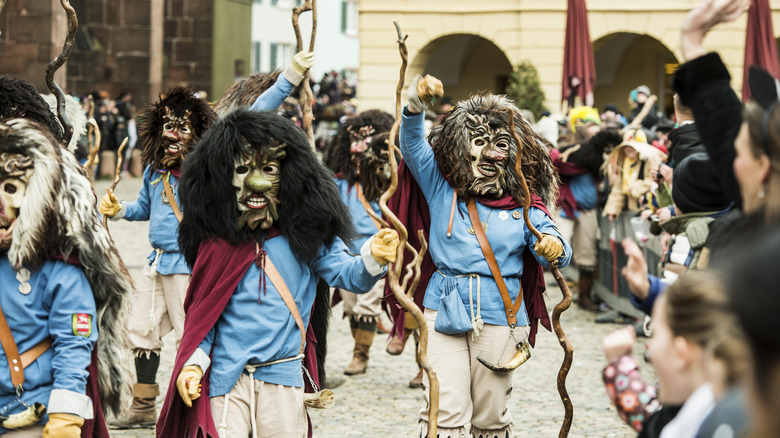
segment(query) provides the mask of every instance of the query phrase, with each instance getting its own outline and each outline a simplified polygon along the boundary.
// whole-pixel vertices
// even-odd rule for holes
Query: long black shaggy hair
[[[385,132],[371,136],[371,141],[366,152],[362,154],[357,163],[359,169],[359,173],[356,178],[362,187],[363,193],[366,199],[370,201],[376,201],[390,186],[392,174],[389,161],[388,146],[389,132]],[[400,162],[401,156],[396,152],[396,163]],[[398,134],[393,144],[398,144]]]
[[[188,109],[191,113],[189,117],[193,131],[193,144],[202,137],[211,124],[217,119],[216,114],[205,100],[195,97],[193,90],[180,87],[175,87],[165,95],[161,95],[159,101],[148,106],[143,110],[140,117],[141,121],[138,132],[138,136],[142,149],[142,156],[143,166],[159,167],[160,160],[165,156],[165,143],[161,135],[163,131],[165,110],[167,106],[175,117],[182,117]]]
[[[63,142],[63,131],[55,114],[50,110],[49,106],[31,83],[12,75],[0,75],[0,119],[19,118],[25,118],[33,120],[47,128],[59,144]]]
[[[623,143],[623,137],[618,131],[609,129],[598,132],[592,138],[581,144],[577,150],[570,153],[567,162],[574,165],[584,168],[591,172],[595,176],[599,176],[607,157],[615,147]],[[572,145],[560,148],[562,153],[578,145]]]
[[[337,174],[341,174],[343,179],[347,180],[350,184],[354,184],[357,180],[357,170],[350,151],[350,147],[352,142],[352,133],[357,132],[364,127],[371,126],[374,132],[371,135],[387,132],[391,129],[394,119],[389,113],[376,109],[367,110],[347,119],[339,128],[337,135],[330,144],[324,160],[327,167]]]
[[[271,73],[257,73],[234,83],[229,87],[217,101],[214,106],[214,110],[220,118],[224,115],[237,108],[253,104],[256,99],[273,85],[282,71],[278,70]]]
[[[200,243],[208,238],[221,238],[233,244],[248,241],[263,241],[266,230],[259,229],[239,228],[239,214],[236,191],[232,183],[235,170],[235,162],[247,142],[256,150],[266,147],[274,140],[285,145],[286,156],[282,161],[280,176],[279,217],[275,224],[281,233],[286,236],[295,255],[300,259],[308,262],[316,255],[323,244],[330,244],[337,236],[347,241],[352,235],[351,219],[347,208],[340,200],[337,188],[328,171],[316,157],[303,132],[293,122],[270,112],[257,112],[239,108],[218,121],[205,135],[185,163],[179,189],[182,208],[186,213],[180,225],[179,242],[188,263],[194,265]]]
[[[478,94],[460,102],[444,116],[441,122],[434,127],[429,136],[429,140],[440,168],[463,199],[470,197],[469,190],[473,177],[471,171],[470,136],[470,123],[474,119],[487,122],[493,130],[498,127],[509,127],[508,109],[513,109],[515,132],[523,144],[521,168],[530,191],[541,198],[550,210],[554,204],[559,184],[559,179],[544,141],[521,115],[512,102],[505,96],[490,94]],[[515,168],[517,146],[513,140],[510,149],[504,193],[510,194],[519,202],[523,201],[525,195]]]

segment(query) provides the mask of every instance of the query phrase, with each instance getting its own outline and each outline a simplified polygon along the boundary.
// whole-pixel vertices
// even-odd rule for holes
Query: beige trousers
[[[9,430],[2,434],[4,437],[11,438],[41,438],[43,433],[44,427],[43,425],[35,425],[27,428],[15,430]]]
[[[384,278],[378,281],[370,291],[364,294],[356,294],[342,289],[341,294],[344,306],[344,313],[348,316],[358,319],[365,316],[372,317],[378,317],[381,311],[381,300],[384,296],[385,282]]]
[[[440,386],[438,423],[440,438],[469,436],[466,425],[471,422],[471,435],[504,436],[508,430],[511,436],[511,416],[507,407],[512,389],[513,372],[495,373],[476,361],[478,356],[492,363],[506,363],[516,354],[516,343],[527,341],[528,326],[514,328],[514,341],[510,335],[510,327],[485,324],[478,339],[472,341],[471,332],[457,335],[447,335],[436,332],[434,328],[437,311],[425,309],[425,317],[428,328],[428,359],[438,375]],[[428,412],[428,392],[424,391],[426,406],[420,411],[421,436],[426,436]],[[428,376],[423,374],[424,389],[429,386]]]
[[[566,218],[558,216],[555,221],[561,234],[572,246],[574,262],[582,269],[591,270],[597,266],[598,253],[597,240],[599,227],[597,209],[580,212],[580,216],[575,219]]]
[[[245,438],[252,437],[252,418],[254,415],[256,438],[305,438],[308,433],[308,426],[303,399],[303,388],[284,386],[256,380],[243,372],[241,376],[227,396],[211,397],[210,401],[213,418],[221,438]]]
[[[176,336],[176,348],[178,349],[182,336],[185,315],[183,305],[190,279],[188,274],[179,274],[163,275],[155,274],[153,278],[150,268],[147,264],[143,269],[141,278],[137,282],[137,289],[131,300],[131,313],[128,322],[128,339],[130,346],[135,352],[142,351],[152,351],[159,354],[163,345],[162,337],[174,329]]]

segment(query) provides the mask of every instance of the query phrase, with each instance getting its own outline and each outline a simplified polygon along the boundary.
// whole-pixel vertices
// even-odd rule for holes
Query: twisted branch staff
[[[554,308],[552,314],[552,322],[553,328],[564,351],[564,357],[557,378],[557,388],[565,410],[565,416],[559,434],[559,438],[567,437],[571,427],[573,415],[573,406],[566,388],[566,379],[573,360],[573,347],[566,335],[560,323],[560,315],[571,306],[571,293],[565,280],[558,269],[558,260],[550,262],[550,269],[560,288],[563,296],[561,301]],[[521,155],[523,146],[514,128],[515,111],[511,107],[508,111],[509,129],[517,145],[515,169],[520,178],[523,190],[525,194],[523,201],[523,215],[526,226],[536,237],[538,241],[542,241],[542,234],[534,227],[529,218],[530,200],[530,194],[527,183],[521,168],[522,159]]]
[[[311,146],[315,150],[314,134],[312,125],[313,119],[312,102],[313,104],[313,95],[309,79],[311,70],[307,70],[304,74],[299,100],[303,114],[302,125]],[[312,28],[310,42],[308,51],[313,52],[315,43],[317,22],[317,17],[316,0],[306,0],[301,6],[293,8],[292,21],[297,43],[297,52],[303,51],[303,44],[302,37],[299,25],[299,18],[300,14],[307,11],[311,11],[312,15]]]
[[[66,113],[66,109],[65,96],[63,91],[54,79],[54,75],[59,68],[67,61],[72,51],[75,35],[78,28],[78,22],[75,10],[73,9],[68,0],[59,0],[67,15],[69,28],[67,36],[61,52],[46,68],[46,78],[47,86],[56,97],[58,117],[63,127],[64,132],[63,141],[65,145],[68,145],[73,135],[74,129]]]

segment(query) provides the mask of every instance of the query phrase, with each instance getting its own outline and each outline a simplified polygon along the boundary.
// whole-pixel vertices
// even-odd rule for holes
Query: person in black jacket
[[[669,164],[672,168],[686,157],[699,152],[706,152],[706,149],[702,142],[694,117],[692,110],[681,102],[679,95],[675,93],[673,99],[676,119],[678,126],[670,132],[668,136],[669,144]]]

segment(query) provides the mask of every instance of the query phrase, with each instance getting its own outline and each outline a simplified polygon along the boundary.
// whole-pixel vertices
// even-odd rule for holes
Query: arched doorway
[[[471,34],[454,34],[441,37],[431,41],[423,47],[410,63],[409,71],[411,75],[418,74],[430,74],[440,79],[445,87],[445,95],[457,101],[467,98],[472,94],[481,91],[490,91],[496,93],[504,93],[508,78],[512,71],[512,65],[503,51],[492,42],[479,36]]]
[[[595,106],[601,110],[607,103],[615,103],[624,114],[629,114],[628,96],[630,91],[643,84],[648,86],[658,98],[657,108],[670,118],[673,113],[673,91],[671,87],[671,78],[679,64],[674,54],[661,42],[650,36],[631,33],[613,33],[597,39],[593,44],[597,81],[595,92]]]

